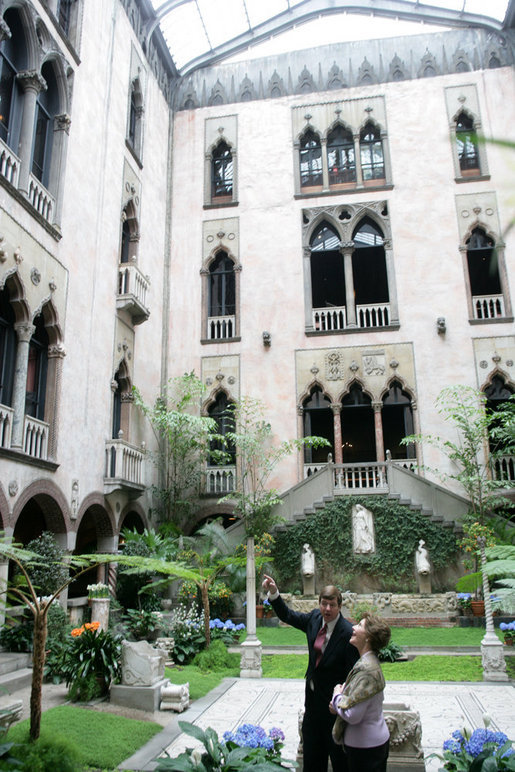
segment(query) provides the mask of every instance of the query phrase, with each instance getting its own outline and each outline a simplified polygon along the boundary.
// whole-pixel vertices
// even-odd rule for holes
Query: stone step
[[[30,686],[32,681],[32,668],[22,668],[0,676],[0,693],[5,694],[12,694],[21,689]]]
[[[31,653],[15,652],[0,652],[0,677],[15,671],[26,668],[31,664]]]

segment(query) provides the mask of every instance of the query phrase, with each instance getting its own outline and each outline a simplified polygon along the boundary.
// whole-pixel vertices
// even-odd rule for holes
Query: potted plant
[[[101,583],[91,584],[87,586],[88,594],[88,599],[109,598],[109,589],[107,585],[100,582]]]
[[[472,609],[471,604],[472,598],[472,594],[468,592],[461,592],[457,594],[457,605],[460,612],[465,615],[469,615],[472,614]]]
[[[515,645],[515,621],[511,621],[513,622],[507,623],[501,622],[499,626],[500,629],[503,633],[504,641],[504,645],[511,646]]]

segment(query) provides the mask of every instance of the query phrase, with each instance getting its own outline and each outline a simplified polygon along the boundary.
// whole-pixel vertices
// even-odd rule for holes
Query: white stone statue
[[[315,558],[314,553],[310,545],[306,543],[302,546],[301,570],[303,577],[309,578],[314,576],[315,572]]]
[[[418,574],[422,576],[428,576],[431,572],[431,568],[428,555],[428,551],[425,547],[425,541],[421,539],[419,543],[418,547],[416,551],[416,566]]]
[[[302,546],[301,565],[301,569],[303,584],[303,595],[310,596],[315,594],[315,559],[314,552],[310,545],[306,543]]]
[[[375,542],[373,520],[373,513],[358,503],[352,509],[353,541],[354,553],[371,553],[375,551]]]

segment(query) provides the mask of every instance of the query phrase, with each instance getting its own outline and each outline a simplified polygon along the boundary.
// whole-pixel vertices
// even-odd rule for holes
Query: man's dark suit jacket
[[[318,632],[322,624],[322,614],[318,608],[308,613],[302,613],[291,610],[280,596],[270,603],[280,620],[306,633],[308,645],[309,656],[308,667],[306,673],[306,692],[311,691],[317,703],[317,709],[325,710],[329,713],[329,703],[332,698],[334,686],[338,683],[343,684],[349,672],[359,658],[359,653],[353,645],[349,644],[349,640],[352,634],[352,624],[340,615],[337,621],[319,664],[316,668],[316,653],[314,649],[314,643]],[[311,682],[314,688],[311,690]]]

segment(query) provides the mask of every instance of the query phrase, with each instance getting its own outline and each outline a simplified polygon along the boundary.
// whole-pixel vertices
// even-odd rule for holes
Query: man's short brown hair
[[[336,586],[332,585],[326,585],[322,590],[319,595],[319,603],[323,600],[336,600],[339,607],[341,607],[342,603],[342,595]]]

